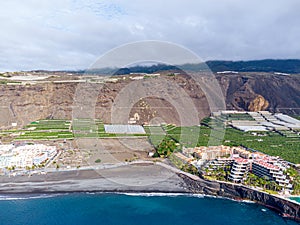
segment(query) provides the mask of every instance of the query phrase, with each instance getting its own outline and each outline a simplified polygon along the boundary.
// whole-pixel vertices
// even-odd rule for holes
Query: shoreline
[[[218,196],[227,198],[239,201],[250,201],[264,206],[265,207],[277,212],[283,217],[289,219],[299,222],[300,220],[300,203],[291,200],[280,196],[272,195],[262,191],[248,187],[243,185],[226,182],[216,181],[211,181],[203,180],[203,183],[195,181],[193,181],[186,177],[187,181],[185,182],[190,182],[190,186],[196,190],[200,190],[205,193],[209,195]],[[202,184],[206,184],[208,182],[216,186],[213,188],[208,188]]]
[[[0,197],[10,196],[33,195],[52,195],[84,193],[103,194],[139,194],[152,195],[156,193],[160,194],[181,195],[201,195],[209,197],[217,197],[230,199],[236,201],[250,201],[256,203],[280,213],[283,217],[300,222],[300,203],[254,189],[242,185],[225,182],[215,181],[210,181],[197,177],[197,179],[193,176],[183,172],[175,168],[171,169],[170,166],[162,163],[154,163],[152,164],[131,164],[114,168],[95,170],[91,169],[87,170],[57,171],[43,175],[34,175],[30,177],[0,177]]]

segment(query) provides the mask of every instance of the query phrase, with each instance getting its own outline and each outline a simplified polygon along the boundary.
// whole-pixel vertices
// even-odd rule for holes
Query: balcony
[[[283,175],[283,172],[281,171],[272,171],[274,170],[270,171],[270,173],[278,175]]]
[[[245,173],[246,172],[235,171],[231,171],[231,174],[235,174],[238,175],[236,174],[244,175]]]

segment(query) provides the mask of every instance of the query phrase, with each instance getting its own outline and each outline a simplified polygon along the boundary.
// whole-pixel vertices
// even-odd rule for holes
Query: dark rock
[[[195,193],[199,193],[207,195],[219,196],[224,197],[240,200],[250,200],[269,208],[278,212],[283,216],[300,222],[300,204],[272,195],[240,185],[223,182],[211,181],[204,180],[196,181],[182,174],[178,174],[184,181],[189,187],[191,192]]]

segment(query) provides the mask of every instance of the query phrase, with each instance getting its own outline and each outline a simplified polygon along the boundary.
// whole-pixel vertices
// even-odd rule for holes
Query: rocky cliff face
[[[288,113],[300,113],[300,76],[296,75],[284,76],[269,74],[244,73],[240,74],[230,74],[216,75],[217,79],[226,98],[226,109],[248,110],[252,111],[265,110]],[[21,126],[29,122],[43,118],[66,118],[71,119],[74,105],[74,97],[78,83],[69,83],[41,82],[33,85],[0,85],[0,127],[9,126],[12,122],[16,122]],[[151,96],[140,100],[135,103],[130,112],[130,117],[134,117],[137,112],[139,119],[138,123],[149,122],[158,118],[167,123],[179,124],[179,116],[173,104],[162,97]],[[95,116],[108,123],[111,121],[111,108],[114,103],[115,99],[119,94],[132,81],[129,79],[120,79],[116,82],[109,82],[101,84],[96,102],[95,112]],[[199,119],[209,115],[210,111],[207,99],[201,87],[194,82],[190,77],[182,75],[176,76],[164,76],[167,82],[174,83],[186,93],[192,101],[199,113]],[[178,93],[171,84],[166,90],[170,97],[176,101],[178,100]],[[132,94],[139,95],[133,89]],[[160,78],[155,78],[158,84]]]
[[[28,124],[29,122],[44,118],[70,118],[71,114],[73,101],[73,97],[76,85],[74,84],[62,84],[44,83],[46,84],[26,85],[22,86],[18,85],[0,85],[0,104],[2,112],[0,113],[5,117],[1,121],[1,126],[9,125],[13,122],[17,122],[19,127]]]
[[[263,96],[259,95],[257,95],[257,97],[250,102],[248,108],[249,111],[261,111],[265,110],[269,107],[269,103]]]
[[[294,113],[299,114],[300,98],[300,75],[294,75],[286,76],[263,73],[244,73],[240,74],[235,74],[217,75],[218,80],[223,88],[226,95],[227,109],[252,110],[250,111],[265,110],[269,110],[275,112]]]
[[[212,181],[208,181],[204,180],[196,181],[182,174],[178,174],[185,182],[188,186],[191,192],[205,194],[209,195],[226,197],[234,199],[243,200],[250,200],[256,202],[274,210],[278,212],[283,216],[300,222],[300,204],[295,203],[269,194],[252,189],[239,185],[234,185],[234,184]]]
[[[2,117],[0,120],[0,127],[8,127],[12,123],[17,122],[19,127],[27,124],[32,121],[45,118],[61,118],[72,119],[72,114],[78,98],[78,92],[81,88],[81,84],[74,82],[43,82],[32,85],[0,85],[0,108]],[[110,123],[112,118],[111,110],[116,98],[121,96],[124,90],[133,81],[129,79],[120,79],[116,82],[107,82],[103,84],[92,84],[90,92],[88,89],[83,92],[86,96],[79,97],[79,101],[87,102],[91,99],[95,99],[95,106],[92,110],[96,117],[102,120],[106,123]],[[135,114],[138,114],[139,119],[138,123],[143,124],[151,121],[159,117],[160,122],[173,123],[179,124],[179,116],[172,102],[165,99],[163,95],[159,98],[152,90],[148,97],[142,98],[135,102],[130,111],[129,117],[134,117]],[[166,77],[167,82],[173,82],[184,90],[198,110],[200,119],[210,114],[208,103],[205,96],[201,88],[195,85],[193,81],[181,76],[176,77]],[[179,97],[177,90],[167,86],[166,92],[170,98],[175,100]],[[140,95],[133,89],[127,100]],[[152,82],[160,83],[159,77]],[[158,88],[157,93],[161,90]],[[147,90],[151,91],[151,87]]]

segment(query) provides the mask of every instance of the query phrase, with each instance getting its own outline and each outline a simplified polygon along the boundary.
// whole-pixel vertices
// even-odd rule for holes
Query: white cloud
[[[101,55],[112,48],[128,42],[146,40],[162,40],[177,43],[187,47],[198,54],[202,59],[227,59],[294,58],[300,58],[300,47],[299,43],[300,31],[298,24],[300,20],[300,15],[297,11],[300,7],[300,2],[296,0],[259,1],[227,0],[192,0],[188,1],[174,0],[158,1],[160,0],[149,1],[133,0],[129,1],[119,0],[108,1],[88,0],[57,0],[47,1],[29,0],[25,1],[17,0],[0,2],[0,25],[1,29],[0,42],[0,70],[61,69],[73,69],[86,68]]]

